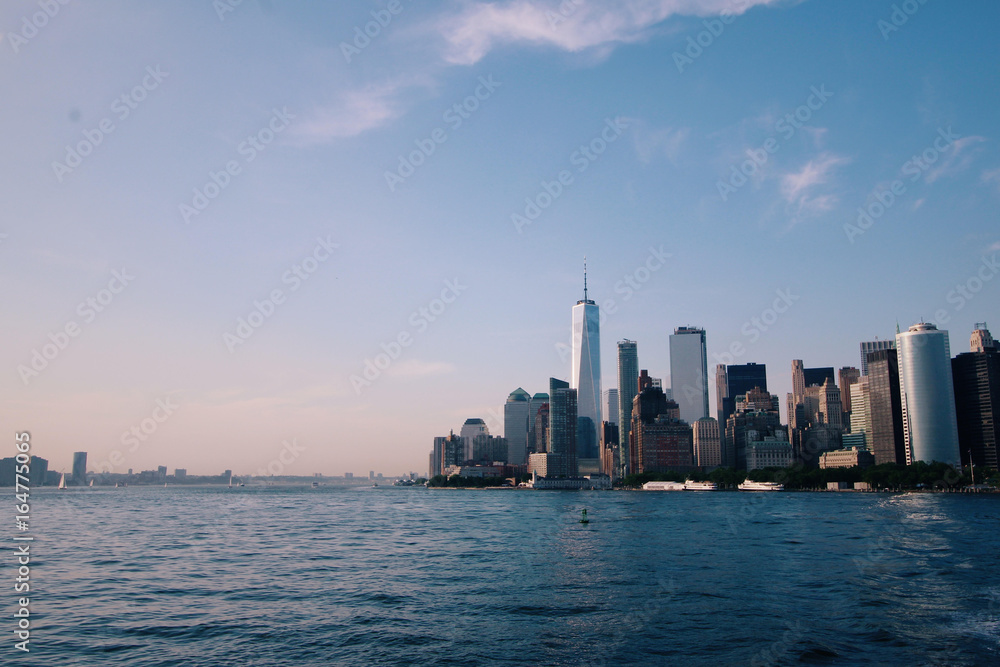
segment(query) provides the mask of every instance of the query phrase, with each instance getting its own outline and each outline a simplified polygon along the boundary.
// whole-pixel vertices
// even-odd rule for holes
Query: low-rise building
[[[875,461],[874,455],[865,449],[857,447],[850,447],[852,448],[829,451],[822,454],[819,460],[819,465],[820,469],[858,467],[865,468],[874,465]]]

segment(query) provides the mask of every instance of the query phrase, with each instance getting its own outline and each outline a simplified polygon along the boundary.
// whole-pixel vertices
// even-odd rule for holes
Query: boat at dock
[[[783,484],[775,482],[757,482],[746,480],[738,486],[739,490],[746,491],[783,491],[784,487]]]

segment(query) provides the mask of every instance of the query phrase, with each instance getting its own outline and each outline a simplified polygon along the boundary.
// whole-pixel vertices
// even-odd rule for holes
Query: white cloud
[[[986,184],[994,184],[1000,191],[1000,168],[984,171],[981,176],[982,182]]]
[[[302,121],[293,126],[293,136],[308,143],[320,143],[339,138],[351,137],[380,126],[400,115],[402,111],[399,101],[399,93],[406,85],[397,81],[367,85],[365,88],[344,92],[336,102],[328,106],[310,111]]]
[[[971,136],[958,139],[943,153],[935,167],[929,170],[925,177],[925,182],[929,184],[941,177],[962,171],[970,165],[978,151],[974,150],[966,150],[986,141],[985,137],[977,136]]]
[[[808,162],[799,171],[784,174],[781,178],[781,192],[791,210],[791,226],[804,217],[813,216],[832,210],[838,202],[838,198],[830,193],[813,194],[812,191],[818,186],[826,184],[830,179],[835,168],[841,165],[849,163],[851,159],[841,156],[825,153]]]
[[[627,122],[633,126],[632,136],[635,149],[639,160],[644,164],[648,164],[658,157],[665,157],[675,164],[681,148],[689,134],[689,128],[651,128],[643,120],[628,118]]]
[[[446,40],[445,60],[451,64],[471,65],[479,61],[494,48],[503,44],[520,42],[551,47],[571,52],[608,47],[613,44],[637,42],[648,36],[651,27],[675,15],[712,16],[727,12],[738,15],[757,5],[765,6],[775,4],[781,0],[610,0],[600,2],[586,2],[582,0],[567,0],[563,2],[527,0],[510,0],[496,3],[478,2],[470,3],[458,15],[442,18],[435,28]]]

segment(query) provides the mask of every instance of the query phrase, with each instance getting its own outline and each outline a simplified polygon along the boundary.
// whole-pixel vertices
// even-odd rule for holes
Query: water
[[[30,656],[5,648],[4,664],[134,666],[170,665],[579,664],[784,664],[985,665],[1000,662],[1000,496],[916,494],[562,492],[430,490],[419,488],[132,488],[48,490],[33,494],[32,637]],[[13,611],[14,596],[5,584],[7,609]],[[578,523],[584,507],[591,523]],[[2,565],[12,580],[11,558]]]

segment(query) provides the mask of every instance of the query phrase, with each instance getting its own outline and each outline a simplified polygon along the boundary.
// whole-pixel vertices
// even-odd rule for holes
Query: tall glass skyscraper
[[[575,477],[577,473],[578,445],[577,441],[578,415],[578,393],[576,389],[570,388],[567,382],[550,377],[549,388],[550,401],[548,453],[558,457],[558,474],[549,476],[564,476]]]
[[[599,309],[595,302],[587,298],[586,269],[584,279],[584,297],[572,308],[572,351],[571,388],[576,389],[578,396],[578,414],[579,426],[577,442],[577,453],[580,458],[599,459],[599,429],[602,423],[601,395],[601,370],[599,324]]]
[[[860,342],[861,364],[861,374],[864,376],[868,375],[868,355],[874,352],[887,349],[895,349],[896,344],[894,340],[877,340],[873,341]]]
[[[680,409],[680,419],[692,425],[697,421],[709,417],[709,401],[707,367],[706,336],[703,329],[680,327],[669,338],[670,370],[672,397]]]
[[[628,474],[629,468],[629,436],[634,399],[638,391],[638,383],[639,373],[636,342],[625,339],[617,343],[618,350],[619,420],[619,459],[622,475]]]
[[[898,358],[904,436],[906,448],[907,464],[919,461],[936,461],[960,466],[960,457],[950,347],[947,331],[938,330],[934,324],[918,323],[905,332],[896,334],[896,346]]]

